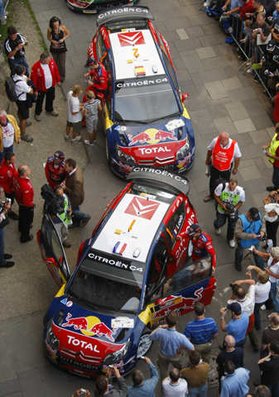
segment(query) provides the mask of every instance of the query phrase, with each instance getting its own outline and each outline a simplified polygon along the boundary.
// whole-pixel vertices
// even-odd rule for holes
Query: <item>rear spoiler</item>
[[[116,21],[147,19],[147,20],[151,19],[153,20],[154,18],[150,11],[148,7],[140,6],[121,6],[123,7],[113,8],[100,13],[97,18],[96,24],[99,26],[103,25],[109,22]]]
[[[137,182],[142,181],[144,184],[159,188],[164,191],[175,194],[184,193],[182,194],[188,195],[190,190],[190,184],[188,179],[179,175],[173,173],[163,169],[150,168],[146,167],[134,167],[132,172],[127,176],[127,180],[135,181]]]

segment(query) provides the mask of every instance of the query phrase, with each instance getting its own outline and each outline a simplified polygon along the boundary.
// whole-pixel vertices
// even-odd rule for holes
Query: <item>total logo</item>
[[[130,141],[129,146],[131,146],[137,144],[145,144],[147,143],[153,145],[151,144],[156,144],[163,141],[166,141],[167,139],[172,140],[177,140],[177,139],[174,132],[172,131],[164,131],[153,128],[151,128],[134,136],[129,135]]]
[[[62,328],[69,328],[73,327],[75,331],[79,331],[83,334],[87,336],[94,336],[105,337],[110,341],[114,342],[113,331],[97,317],[96,316],[78,317],[74,317],[69,312],[66,318],[66,322],[62,324]]]
[[[161,147],[142,148],[138,148],[141,154],[151,154],[164,153],[171,152],[171,149],[165,146],[163,146]]]
[[[100,353],[97,346],[92,344],[85,341],[80,340],[73,337],[74,336],[67,335],[68,340],[68,344],[70,344],[76,347],[80,347],[86,350],[89,350],[96,353]]]

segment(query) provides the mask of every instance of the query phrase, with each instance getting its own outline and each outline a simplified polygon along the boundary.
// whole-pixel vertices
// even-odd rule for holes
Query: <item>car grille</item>
[[[174,163],[175,159],[175,157],[173,156],[165,158],[155,158],[151,160],[139,160],[138,163],[140,165],[154,165],[163,166],[165,165]]]

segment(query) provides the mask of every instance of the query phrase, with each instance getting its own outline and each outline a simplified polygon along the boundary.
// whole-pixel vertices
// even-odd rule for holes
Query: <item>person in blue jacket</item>
[[[260,242],[265,235],[265,224],[261,217],[260,213],[258,209],[253,207],[248,210],[246,214],[241,214],[238,219],[236,223],[235,234],[235,238],[237,241],[237,247],[235,253],[235,266],[236,270],[241,271],[244,250],[248,250],[253,248],[260,249]],[[258,256],[254,255],[255,264],[261,268],[265,267],[262,259]]]

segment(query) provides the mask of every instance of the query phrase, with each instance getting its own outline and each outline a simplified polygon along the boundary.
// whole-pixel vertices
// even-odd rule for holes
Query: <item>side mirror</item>
[[[183,103],[187,100],[186,99],[190,98],[189,97],[189,93],[187,92],[183,92],[185,93],[182,93],[181,99]]]

